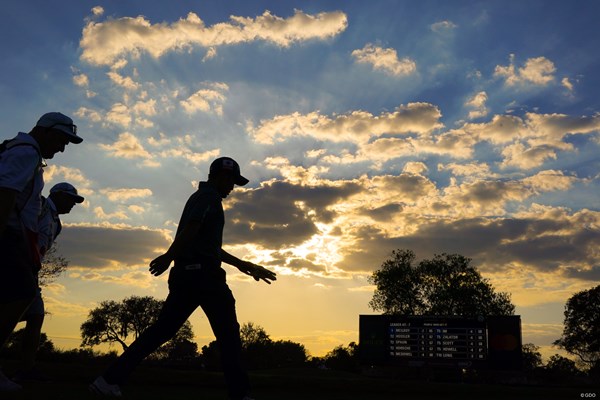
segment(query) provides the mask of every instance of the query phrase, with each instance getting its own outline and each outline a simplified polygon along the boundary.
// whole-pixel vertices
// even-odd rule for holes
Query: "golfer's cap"
[[[61,113],[57,112],[50,112],[41,116],[36,125],[36,126],[58,130],[64,133],[68,136],[70,142],[77,144],[82,142],[84,139],[77,135],[77,126],[73,122],[71,118]]]
[[[75,199],[76,203],[81,203],[84,201],[84,197],[80,196],[78,193],[76,188],[72,185],[66,182],[62,182],[55,185],[50,189],[50,194],[55,193],[62,192],[67,194],[71,196]]]
[[[210,167],[210,172],[229,171],[235,176],[235,185],[243,186],[247,184],[249,180],[242,176],[240,170],[239,164],[231,158],[227,157],[216,158],[211,164]]]

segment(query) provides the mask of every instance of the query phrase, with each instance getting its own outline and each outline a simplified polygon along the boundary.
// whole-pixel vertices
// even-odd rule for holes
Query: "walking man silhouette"
[[[54,245],[55,240],[62,231],[61,214],[68,214],[76,204],[84,202],[84,198],[78,194],[77,189],[68,182],[60,182],[51,188],[48,198],[42,197],[42,203],[41,212],[38,218],[39,235],[38,242],[38,248],[42,260]],[[49,379],[36,366],[36,356],[40,341],[42,328],[45,316],[45,308],[41,288],[38,288],[37,294],[25,313],[21,316],[21,320],[26,322],[22,339],[22,368],[15,373],[13,380],[17,382],[30,381],[45,381]],[[39,279],[36,270],[36,279]]]
[[[226,282],[226,273],[221,267],[221,261],[234,266],[257,281],[262,280],[269,284],[277,278],[275,273],[261,266],[239,259],[222,249],[222,236],[225,219],[221,200],[227,197],[236,185],[243,186],[249,181],[241,175],[239,164],[229,157],[222,157],[212,161],[207,182],[200,182],[198,190],[189,198],[183,210],[174,241],[166,253],[150,262],[150,272],[156,276],[161,275],[175,261],[169,275],[169,292],[157,321],[150,327],[99,377],[90,386],[90,391],[108,396],[121,397],[120,385],[143,359],[173,336],[198,306],[202,308],[210,323],[220,349],[224,374],[230,400],[252,400],[249,396],[250,385],[247,374],[240,362],[241,342],[233,295]]]

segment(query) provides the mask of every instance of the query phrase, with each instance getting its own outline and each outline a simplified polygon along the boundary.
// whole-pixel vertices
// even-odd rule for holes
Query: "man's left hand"
[[[238,267],[239,270],[244,273],[253,277],[257,281],[262,280],[267,283],[271,285],[271,281],[276,281],[276,274],[273,272],[259,265],[249,262],[245,261],[241,267]]]

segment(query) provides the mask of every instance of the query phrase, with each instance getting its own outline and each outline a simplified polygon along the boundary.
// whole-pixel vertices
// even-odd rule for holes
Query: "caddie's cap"
[[[239,164],[231,158],[227,157],[221,157],[216,159],[211,163],[210,168],[210,172],[213,173],[213,172],[226,171],[231,172],[234,176],[235,180],[234,182],[236,185],[243,186],[247,184],[249,180],[242,176],[240,170]]]
[[[62,192],[67,194],[71,196],[75,199],[76,203],[81,203],[84,201],[84,197],[80,196],[74,186],[66,182],[62,182],[55,185],[50,189],[50,194],[55,193]]]
[[[73,122],[71,118],[61,113],[57,112],[50,112],[41,116],[36,125],[36,126],[58,130],[64,133],[68,136],[70,142],[77,144],[82,142],[84,139],[77,135],[77,126]]]

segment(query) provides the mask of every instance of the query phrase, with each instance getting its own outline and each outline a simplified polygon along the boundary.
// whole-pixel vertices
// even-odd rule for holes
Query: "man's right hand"
[[[149,270],[152,275],[157,276],[161,275],[165,271],[168,269],[173,259],[167,254],[163,254],[150,262],[150,266]]]

